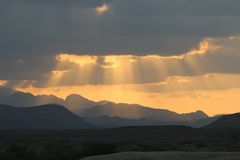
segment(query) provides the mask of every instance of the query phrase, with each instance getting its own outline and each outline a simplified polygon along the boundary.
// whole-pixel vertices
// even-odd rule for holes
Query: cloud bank
[[[172,76],[196,76],[211,73],[220,73],[235,74],[239,73],[239,36],[226,38],[233,35],[238,35],[240,31],[240,1],[232,0],[180,0],[100,0],[19,0],[0,0],[0,79],[7,80],[9,86],[13,86],[23,81],[25,85],[31,84],[37,87],[41,87],[47,84],[52,85],[49,81],[58,79],[58,85],[114,84],[147,83],[159,83]],[[57,58],[61,53],[82,58],[85,55],[94,57],[94,63],[85,65],[65,60],[60,62]],[[221,47],[216,50],[209,50],[198,45],[208,37],[212,40],[214,45]],[[97,9],[102,7],[103,14],[98,14]],[[119,55],[123,58],[115,58],[108,55]],[[158,55],[153,57],[147,55]]]

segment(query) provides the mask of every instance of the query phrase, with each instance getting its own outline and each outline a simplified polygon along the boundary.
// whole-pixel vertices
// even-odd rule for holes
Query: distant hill
[[[221,129],[222,128],[235,128],[239,129],[240,127],[240,113],[234,113],[236,114],[224,115],[212,123],[206,126],[206,128],[215,128],[213,129],[217,128]]]
[[[50,104],[50,103],[59,104],[63,104],[64,102],[64,100],[59,98],[55,96],[49,95],[35,96],[29,93],[17,92],[14,93],[0,98],[0,104],[10,105],[18,107],[25,107],[37,105]]]
[[[16,106],[17,107],[25,107],[38,105],[49,104],[57,104],[65,106],[72,111],[77,114],[83,109],[88,109],[86,108],[92,107],[98,105],[98,103],[87,99],[79,95],[75,94],[69,95],[65,100],[52,95],[45,95],[35,96],[29,93],[26,93],[14,91],[6,88],[2,89],[0,89],[0,104]]]
[[[52,95],[47,95],[35,96],[29,93],[18,92],[4,87],[0,88],[0,104],[9,105],[19,107],[25,107],[41,105],[50,104],[56,104],[66,106],[69,110],[82,117],[84,117],[94,124],[99,124],[106,127],[130,126],[155,125],[177,125],[200,126],[206,125],[212,122],[212,118],[208,117],[204,112],[200,111],[184,114],[179,114],[175,112],[163,109],[156,109],[139,105],[137,104],[114,103],[107,101],[102,101],[96,102],[88,99],[80,95],[76,94],[69,95],[65,100]]]
[[[90,100],[81,96],[81,95],[76,94],[72,94],[67,97],[63,103],[63,105],[68,107],[69,108],[74,112],[77,114],[80,114],[81,113],[83,109],[87,109],[95,106],[99,104],[98,103]]]
[[[87,109],[94,106],[98,105],[98,103],[90,100],[81,96],[82,95],[75,94],[69,95],[65,100],[52,95],[44,95],[34,96],[33,94],[20,92],[3,87],[0,86],[0,104],[16,106],[17,107],[25,107],[38,105],[49,104],[57,104],[65,106],[72,111],[77,114],[79,114],[83,109]],[[99,103],[103,103],[104,101],[100,102]]]
[[[93,126],[85,121],[62,106],[58,105],[48,104],[50,105],[44,105],[26,108],[15,107],[4,105],[0,105],[0,129],[73,129],[92,128]]]
[[[202,127],[203,127],[212,123],[223,116],[224,115],[216,115],[218,116],[209,117],[204,119],[200,119],[195,121],[190,125],[193,127],[199,127],[197,128]]]
[[[80,114],[84,117],[86,117],[95,118],[105,116],[112,117],[116,117],[128,119],[141,119],[143,118],[152,121],[156,121],[161,122],[167,124],[181,124],[181,122],[192,122],[201,119],[209,118],[208,117],[204,112],[200,111],[195,112],[186,114],[180,114],[167,110],[161,109],[157,109],[146,107],[140,105],[134,104],[126,104],[122,103],[118,104],[114,103],[107,103],[105,104],[96,106],[85,110]]]

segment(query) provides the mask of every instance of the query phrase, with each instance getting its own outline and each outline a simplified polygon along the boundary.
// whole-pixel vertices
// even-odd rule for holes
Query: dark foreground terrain
[[[82,160],[239,160],[240,158],[240,152],[121,152],[123,153],[118,153],[106,155],[98,156],[94,156],[81,159]]]
[[[196,152],[222,152],[232,152],[232,153],[240,151],[240,142],[239,137],[240,133],[240,129],[219,129],[203,128],[199,129],[195,128],[180,126],[164,126],[158,127],[129,127],[113,129],[83,130],[4,130],[0,131],[0,159],[3,160],[56,160],[74,160],[90,156],[114,153],[133,151],[143,152],[154,151],[173,151]]]

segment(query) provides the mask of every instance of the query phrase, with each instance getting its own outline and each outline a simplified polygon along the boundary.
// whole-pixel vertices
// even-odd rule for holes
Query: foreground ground
[[[169,151],[188,152],[196,152],[200,153],[205,152],[219,152],[217,153],[231,152],[230,157],[232,153],[240,151],[240,129],[233,130],[231,129],[218,130],[202,129],[180,126],[150,126],[148,127],[130,127],[111,129],[81,130],[0,130],[0,160],[75,160],[96,155],[103,155],[117,153],[122,153],[131,151],[140,152],[165,152]],[[224,156],[220,155],[220,160]],[[140,154],[141,158],[145,156]],[[156,155],[157,159],[160,155]],[[227,160],[231,160],[228,156]],[[187,158],[191,160],[195,158]],[[175,154],[170,154],[171,156]]]
[[[240,160],[240,153],[232,152],[224,152],[218,153],[220,152],[215,152],[209,153],[211,152],[126,152],[122,153],[119,153],[107,155],[97,156],[90,157],[81,159],[82,160]]]

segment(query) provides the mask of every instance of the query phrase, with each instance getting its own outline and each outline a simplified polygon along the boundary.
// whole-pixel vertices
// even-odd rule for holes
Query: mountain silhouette
[[[3,88],[0,88],[0,96],[0,104],[16,106],[17,107],[25,107],[38,105],[51,104],[57,104],[65,106],[72,111],[77,114],[80,114],[78,113],[82,111],[81,110],[98,105],[98,103],[87,99],[79,95],[75,94],[69,95],[65,100],[52,95],[44,95],[34,96],[33,94],[20,92],[5,88],[1,87]]]
[[[80,114],[81,113],[83,109],[87,109],[95,106],[99,104],[98,103],[90,100],[86,98],[83,97],[83,96],[76,94],[72,94],[68,96],[63,103],[65,107],[66,106],[69,107],[72,111],[78,114]]]
[[[63,104],[64,102],[65,101],[55,96],[51,95],[47,95],[35,96],[29,93],[17,92],[14,93],[0,98],[0,104],[10,105],[18,107],[25,107],[39,105],[55,103],[56,104]]]
[[[88,109],[83,110],[81,114],[83,117],[89,117],[93,119],[94,118],[105,116],[112,117],[116,117],[128,119],[145,119],[153,121],[163,122],[167,124],[171,124],[172,123],[174,124],[184,122],[192,122],[201,119],[209,118],[208,117],[204,112],[200,111],[195,112],[186,114],[179,114],[168,110],[160,109],[156,109],[148,107],[146,107],[136,104],[129,104],[119,103],[121,104],[113,103],[107,103],[103,105],[99,105]]]
[[[191,126],[193,127],[197,127],[197,128],[206,126],[212,123],[223,116],[224,115],[217,115],[215,116],[206,118],[197,120],[192,123]]]
[[[56,104],[64,106],[72,112],[78,115],[87,119],[94,124],[98,124],[102,126],[116,126],[148,125],[182,125],[199,126],[206,125],[212,122],[208,116],[204,112],[200,111],[189,113],[183,114],[179,114],[175,112],[163,109],[156,109],[139,105],[137,104],[115,103],[107,101],[102,101],[96,102],[88,99],[80,95],[76,94],[69,95],[65,100],[52,95],[47,95],[35,96],[29,93],[18,92],[4,87],[0,88],[0,94],[2,93],[2,97],[0,96],[0,104],[8,105],[18,107],[25,107],[41,105],[50,104]],[[205,120],[206,121],[200,121]]]
[[[46,105],[44,105],[25,108],[9,106],[5,105],[0,105],[0,129],[73,129],[92,128],[93,126],[85,121],[62,106],[58,105],[50,104]]]
[[[240,113],[234,113],[236,114],[224,115],[222,116],[218,119],[210,124],[205,127],[207,128],[216,128],[220,129],[225,128],[235,128],[239,129],[240,127]]]

